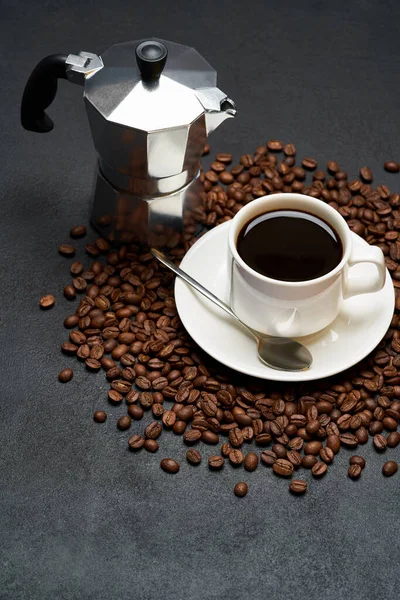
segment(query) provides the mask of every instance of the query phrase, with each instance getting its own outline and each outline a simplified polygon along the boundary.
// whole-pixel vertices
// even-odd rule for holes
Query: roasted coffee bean
[[[162,427],[160,423],[153,421],[145,428],[145,438],[151,439],[155,439],[158,438],[162,431]]]
[[[400,442],[400,433],[398,432],[394,432],[390,433],[387,439],[387,446],[391,448],[393,448],[397,446]]]
[[[394,461],[388,461],[383,465],[382,469],[382,473],[386,476],[389,477],[395,474],[398,470],[398,464]]]
[[[328,437],[326,441],[326,447],[329,448],[336,454],[339,452],[340,448],[340,439],[339,435],[328,435]]]
[[[121,379],[122,380],[115,380],[111,382],[111,387],[116,391],[124,395],[128,393],[131,389],[132,387],[131,383]]]
[[[243,462],[244,458],[242,453],[240,450],[233,448],[230,453],[228,457],[230,462],[233,466],[240,466]]]
[[[365,467],[365,465],[366,463],[364,458],[360,456],[355,455],[350,458],[350,465],[359,465],[363,470]]]
[[[206,443],[206,444],[210,444],[214,445],[219,443],[219,436],[215,433],[211,431],[207,430],[202,432],[202,436],[201,437],[202,441]]]
[[[331,464],[333,462],[334,458],[334,453],[332,449],[328,447],[325,447],[320,450],[319,456],[320,455],[321,460],[327,464]]]
[[[281,141],[277,140],[269,140],[267,143],[267,148],[271,151],[282,151],[283,147],[283,145]]]
[[[131,418],[135,420],[139,420],[143,418],[144,414],[142,407],[135,404],[130,404],[128,407],[128,413]]]
[[[360,426],[355,432],[355,434],[357,438],[359,444],[363,444],[367,443],[368,439],[368,433],[367,429],[363,426]]]
[[[294,468],[291,462],[287,460],[280,458],[274,462],[272,466],[274,473],[280,476],[286,477],[290,477],[292,475]]]
[[[107,414],[103,411],[96,411],[93,416],[94,421],[100,423],[101,423],[105,422],[107,418]]]
[[[307,489],[308,486],[306,481],[302,480],[292,480],[289,487],[289,491],[293,494],[296,495],[301,495],[305,493],[306,493]]]
[[[282,445],[284,444],[274,444],[272,447],[272,451],[276,454],[277,458],[285,458],[286,456],[286,450],[285,446]]]
[[[58,378],[60,382],[65,383],[69,382],[72,378],[73,377],[73,373],[72,369],[68,368],[65,368],[59,373]]]
[[[87,285],[87,284],[86,280],[82,277],[74,277],[72,281],[73,288],[78,291],[83,291],[86,289]],[[65,290],[64,288],[64,292],[65,294]]]
[[[283,149],[285,155],[288,156],[294,156],[296,153],[296,148],[294,144],[286,144]]]
[[[244,482],[240,482],[236,484],[234,488],[234,494],[238,497],[243,497],[247,495],[248,491],[248,485]]]
[[[144,444],[144,446],[145,450],[146,450],[153,453],[157,452],[159,448],[159,445],[157,441],[153,439],[145,439]]]
[[[382,452],[386,450],[387,446],[387,441],[385,437],[381,434],[378,434],[373,437],[373,442],[374,446],[377,451]]]
[[[188,424],[184,421],[177,420],[173,426],[172,428],[173,432],[177,435],[181,435],[185,432],[187,425]]]
[[[178,462],[174,460],[169,458],[164,458],[160,463],[160,467],[166,472],[170,474],[175,474],[179,471],[180,467],[179,463]]]
[[[197,465],[201,463],[202,457],[199,451],[195,449],[189,449],[186,454],[187,461],[193,465]]]
[[[138,376],[135,380],[135,385],[141,390],[149,390],[152,386],[152,385],[151,381],[147,378],[143,376]]]
[[[329,173],[334,174],[338,173],[340,170],[340,168],[338,164],[334,161],[329,161],[327,165],[327,171],[328,169]]]
[[[362,167],[360,170],[360,175],[362,179],[366,182],[371,182],[373,179],[373,175],[371,170],[367,167]]]
[[[268,433],[261,433],[257,435],[255,439],[257,445],[260,446],[265,446],[271,443],[271,435]],[[243,431],[242,429],[242,433],[243,435]]]
[[[104,352],[104,347],[100,345],[96,345],[91,348],[90,353],[90,358],[101,361],[100,362],[100,366],[104,366],[101,360],[103,356]],[[110,359],[104,359],[107,361]]]
[[[385,430],[386,429],[388,431],[396,431],[398,424],[396,420],[390,417],[384,417],[382,421],[382,424]]]
[[[175,412],[171,410],[166,410],[168,411],[165,411],[162,417],[162,422],[165,427],[168,428],[172,427],[175,423],[177,418]]]
[[[310,158],[306,158],[302,160],[302,165],[305,169],[309,170],[313,170],[316,169],[317,165],[317,163],[314,159]]]
[[[229,441],[231,445],[235,448],[242,446],[243,442],[243,435],[240,429],[238,428],[234,428],[229,431]]]
[[[345,434],[340,435],[340,441],[342,445],[347,447],[349,448],[353,448],[357,447],[358,443],[358,440],[356,436],[352,434],[348,433],[343,433]]]
[[[42,309],[46,309],[50,308],[54,305],[55,301],[55,299],[53,295],[49,294],[47,294],[40,299],[40,306]]]
[[[73,238],[80,238],[85,236],[87,231],[85,226],[83,225],[76,225],[78,226],[74,226],[70,231],[70,236]]]
[[[123,415],[125,416],[120,417],[117,422],[117,427],[121,430],[127,430],[131,425],[131,418],[127,415]]]
[[[143,437],[137,434],[136,434],[131,437],[130,437],[128,441],[128,445],[131,450],[137,450],[141,449],[144,445],[145,441]]]
[[[386,161],[384,164],[384,169],[392,173],[398,173],[400,169],[400,165],[397,162],[393,161]]]
[[[271,450],[266,450],[261,453],[261,460],[264,464],[268,466],[272,466],[276,461],[278,458],[276,454]]]
[[[70,332],[69,337],[71,342],[75,344],[81,345],[85,343],[87,340],[86,336],[80,331],[78,330],[74,330]],[[90,348],[89,351],[90,353]]]
[[[307,443],[304,447],[304,452],[305,454],[318,455],[322,447],[322,443],[318,441],[312,441]]]
[[[318,461],[312,468],[312,473],[313,477],[318,478],[319,478],[325,475],[328,469],[328,467],[326,463]]]
[[[232,154],[228,153],[218,153],[216,156],[216,160],[219,162],[226,164],[229,164],[232,160]]]
[[[58,247],[58,252],[62,255],[67,257],[72,256],[74,255],[76,250],[75,247],[70,244],[60,244]]]
[[[164,408],[162,404],[158,403],[154,403],[152,406],[152,412],[154,417],[157,418],[161,417],[162,416],[164,412]]]
[[[66,299],[71,300],[75,299],[76,295],[76,292],[74,287],[72,286],[74,285],[68,285],[66,287],[65,285],[63,292]]]
[[[112,404],[118,404],[122,402],[123,398],[122,394],[121,394],[115,390],[111,389],[108,393],[108,398]]]
[[[96,371],[100,370],[101,366],[101,363],[97,360],[93,358],[87,358],[85,362],[87,368],[91,371]]]
[[[85,246],[85,250],[88,255],[93,257],[97,257],[98,256],[100,252],[98,248],[97,248],[95,244],[88,244]]]
[[[185,431],[183,435],[184,442],[189,445],[195,443],[200,440],[202,435],[200,431],[199,430],[191,429],[192,430]]]
[[[257,454],[253,452],[248,452],[250,453],[247,453],[244,459],[244,466],[245,470],[250,472],[255,471],[258,465],[259,460]]]
[[[358,464],[351,464],[348,469],[348,476],[352,479],[358,479],[360,476],[362,471],[362,467]]]
[[[177,414],[177,418],[180,420],[185,421],[187,422],[191,420],[193,416],[193,410],[191,406],[185,406],[181,408]]]
[[[75,354],[78,349],[78,346],[75,345],[70,342],[64,342],[61,347],[62,351],[67,354]]]
[[[222,456],[216,455],[208,458],[208,462],[209,468],[215,470],[219,470],[224,466],[225,460]]]
[[[71,316],[67,316],[64,321],[64,326],[69,329],[73,328],[74,326],[75,328],[78,323],[79,319],[77,315],[69,315]]]
[[[383,431],[383,426],[382,422],[378,421],[372,421],[369,427],[369,433],[374,436],[374,435],[379,434]]]
[[[316,419],[308,422],[306,426],[306,431],[311,435],[313,435],[318,432],[318,431],[320,427],[320,422]]]

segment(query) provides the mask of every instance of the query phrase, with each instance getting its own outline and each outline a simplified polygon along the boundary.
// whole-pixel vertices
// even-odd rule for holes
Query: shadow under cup
[[[302,194],[282,193],[259,198],[246,205],[232,220],[228,238],[229,263],[231,267],[230,288],[230,303],[233,310],[244,323],[259,332],[275,336],[292,337],[300,337],[315,333],[326,327],[337,317],[346,291],[350,258],[353,246],[352,234],[345,221],[337,211],[322,201]],[[330,225],[341,239],[343,251],[342,257],[338,265],[328,273],[318,278],[305,281],[283,281],[267,277],[254,270],[244,262],[237,250],[237,242],[240,231],[247,224],[258,216],[267,212],[286,209],[306,212],[318,217]],[[368,257],[354,262],[382,262],[384,268],[383,253],[375,247],[372,251],[379,251],[383,258],[379,261],[377,256],[370,260]]]

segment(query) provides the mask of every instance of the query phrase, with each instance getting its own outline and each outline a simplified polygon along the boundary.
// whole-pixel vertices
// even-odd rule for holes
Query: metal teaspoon
[[[188,274],[173,263],[161,252],[155,249],[151,249],[152,254],[164,265],[172,271],[179,277],[199,292],[226,312],[243,326],[257,340],[258,355],[261,361],[273,369],[285,371],[303,371],[309,369],[312,363],[313,359],[311,354],[307,348],[298,342],[287,338],[270,336],[259,333],[243,323],[231,309],[230,307],[218,298]]]

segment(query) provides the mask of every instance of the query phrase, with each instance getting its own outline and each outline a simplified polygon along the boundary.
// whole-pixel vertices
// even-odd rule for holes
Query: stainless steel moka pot
[[[26,85],[21,106],[21,122],[25,129],[37,132],[49,132],[53,127],[53,123],[45,111],[54,99],[57,89],[57,79],[62,78],[84,86],[84,98],[98,159],[91,213],[92,224],[111,240],[126,241],[137,239],[144,244],[159,246],[175,244],[183,223],[196,221],[196,208],[201,200],[200,161],[207,136],[226,119],[236,115],[235,103],[216,87],[216,72],[195,49],[164,40],[154,38],[117,44],[109,48],[101,57],[87,52],[81,52],[77,55],[52,55],[42,60],[33,71]]]

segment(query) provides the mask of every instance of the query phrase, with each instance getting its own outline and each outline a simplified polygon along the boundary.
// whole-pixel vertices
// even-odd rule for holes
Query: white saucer
[[[301,342],[310,350],[313,356],[313,363],[310,369],[304,372],[285,372],[272,369],[263,364],[258,358],[254,339],[228,315],[177,277],[175,285],[175,299],[180,318],[187,331],[197,344],[218,361],[235,370],[259,378],[280,381],[306,381],[328,377],[349,368],[364,358],[374,349],[384,336],[390,324],[394,309],[394,288],[388,272],[385,286],[380,292],[355,296],[343,302],[341,312],[335,321],[321,332],[302,338]],[[181,263],[181,267],[222,300],[229,304],[229,294],[227,241],[229,221],[204,234],[187,253]],[[353,268],[357,270],[356,276],[371,277],[371,270],[374,266],[363,264]],[[361,238],[353,233],[355,243],[361,247],[369,245]]]

